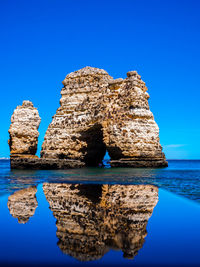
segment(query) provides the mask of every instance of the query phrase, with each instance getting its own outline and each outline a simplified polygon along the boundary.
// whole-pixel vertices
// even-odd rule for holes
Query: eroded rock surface
[[[11,123],[9,131],[9,134],[10,138],[8,142],[9,142],[11,157],[24,157],[28,158],[32,157],[36,154],[39,134],[38,129],[41,120],[37,109],[34,107],[32,102],[28,101],[23,101],[23,104],[15,109],[13,114],[11,118]]]
[[[149,109],[147,88],[136,71],[128,72],[126,79],[114,79],[103,70],[89,67],[85,67],[84,69],[68,74],[63,82],[64,87],[62,87],[60,105],[46,133],[44,142],[42,146],[41,157],[55,159],[70,159],[83,162],[87,166],[97,166],[102,160],[106,150],[107,149],[111,158],[111,166],[117,166],[140,167],[157,167],[168,166],[159,140],[159,129],[154,120],[153,114]]]
[[[63,252],[72,256],[81,261],[95,260],[101,258],[105,253],[111,249],[122,250],[124,257],[133,258],[143,246],[144,240],[147,233],[146,228],[148,220],[152,214],[153,210],[157,203],[158,199],[158,191],[157,187],[149,185],[92,185],[44,183],[43,190],[54,216],[57,220],[56,223],[57,229],[58,245]]]
[[[107,74],[107,72],[101,69],[87,67],[78,71],[68,74],[63,82],[64,87],[62,88],[61,95],[60,106],[47,130],[42,148],[41,154],[41,158],[70,159],[81,161],[88,165],[98,165],[101,161],[106,151],[106,147],[103,141],[103,133],[102,126],[99,120],[99,113],[101,106],[100,98],[108,85],[108,81],[113,78]]]
[[[102,112],[104,115],[102,120],[104,141],[111,158],[111,166],[132,167],[156,167],[167,166],[164,153],[162,151],[159,138],[159,129],[154,119],[152,112],[150,111],[148,102],[149,96],[146,85],[136,71],[127,72],[127,79],[118,79],[110,81],[105,93],[102,96]]]
[[[164,167],[168,165],[160,144],[159,135],[159,129],[149,108],[147,88],[136,71],[129,71],[125,79],[120,78],[115,80],[104,70],[90,67],[86,67],[67,75],[63,82],[64,86],[61,91],[60,107],[57,110],[46,132],[41,152],[41,158],[34,157],[37,148],[38,130],[40,119],[38,112],[30,101],[24,101],[22,106],[18,106],[14,112],[11,120],[12,122],[9,130],[10,138],[9,142],[11,153],[11,168],[52,169],[57,169],[74,168],[88,166],[97,166],[101,163],[107,149],[111,159],[111,166],[118,167]]]
[[[27,188],[17,191],[13,194],[9,196],[7,205],[10,212],[10,213],[13,217],[18,219],[18,222],[23,224],[27,223],[31,216],[32,217],[33,216],[38,205],[37,199],[36,198],[36,194],[37,190],[36,186],[32,186],[32,187]]]

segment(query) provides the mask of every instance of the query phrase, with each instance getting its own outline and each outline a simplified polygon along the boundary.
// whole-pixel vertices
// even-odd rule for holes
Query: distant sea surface
[[[132,168],[89,168],[66,170],[10,170],[10,161],[5,159],[0,160],[0,195],[9,194],[19,189],[21,189],[44,182],[68,183],[101,184],[152,184],[167,190],[195,201],[200,202],[200,160],[168,160],[169,166],[166,168],[157,169],[141,168],[136,169]]]

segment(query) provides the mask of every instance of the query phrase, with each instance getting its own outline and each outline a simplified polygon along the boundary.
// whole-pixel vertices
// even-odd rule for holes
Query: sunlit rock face
[[[45,183],[43,186],[44,193],[52,211],[54,216],[57,220],[56,224],[57,228],[58,245],[63,252],[72,256],[81,261],[86,261],[95,260],[101,258],[105,253],[111,249],[122,250],[124,257],[133,258],[143,246],[144,240],[147,233],[146,228],[148,220],[151,216],[154,208],[158,200],[158,191],[157,187],[148,185],[105,185],[57,184]]]
[[[104,113],[103,128],[104,140],[111,159],[111,166],[132,167],[156,167],[167,166],[164,153],[162,151],[159,138],[159,129],[154,119],[152,112],[150,111],[148,102],[149,96],[145,83],[141,80],[141,76],[135,71],[127,72],[127,79],[118,79],[110,81],[105,93],[102,97],[102,109]]]
[[[103,141],[103,133],[101,124],[99,122],[99,113],[101,106],[99,99],[105,89],[108,85],[108,81],[113,78],[105,71],[97,68],[86,67],[78,71],[68,74],[63,82],[64,87],[62,88],[61,95],[60,106],[47,130],[42,148],[41,155],[44,158],[74,159],[79,161],[83,161],[86,165],[97,165],[101,162],[106,151],[105,143]]]
[[[9,143],[11,152],[11,168],[52,169],[56,169],[75,168],[87,166],[98,166],[102,161],[107,149],[111,159],[110,164],[115,167],[163,167],[168,165],[160,144],[159,135],[159,129],[149,108],[147,87],[135,70],[127,73],[127,78],[114,80],[105,70],[91,67],[86,67],[67,75],[63,82],[64,86],[61,91],[60,107],[57,110],[46,132],[42,146],[41,155],[39,160],[35,155],[37,149],[38,135],[38,129],[40,122],[40,118],[37,110],[30,101],[24,101],[22,106],[18,106],[13,113],[11,121],[12,121],[9,131],[10,137]]]
[[[27,188],[17,191],[13,194],[9,196],[7,205],[11,215],[15,218],[17,218],[19,223],[20,223],[24,224],[28,222],[31,216],[32,217],[33,216],[38,205],[38,203],[36,197],[37,188],[34,186]]]
[[[35,154],[37,150],[38,138],[39,134],[38,129],[41,120],[37,109],[34,107],[32,102],[28,101],[23,101],[23,104],[15,109],[13,114],[11,118],[11,126],[10,124],[9,134],[10,138],[8,142],[9,142],[11,157],[34,157]]]
[[[41,153],[41,158],[58,159],[69,159],[78,161],[87,166],[97,166],[102,160],[106,150],[107,149],[111,158],[111,165],[116,167],[120,166],[131,167],[157,167],[168,166],[166,162],[159,139],[159,129],[154,120],[153,114],[149,109],[147,88],[136,71],[128,72],[126,79],[119,79],[115,80],[104,70],[90,67],[86,67],[82,69],[68,74],[63,82],[64,87],[62,87],[60,105],[46,133]]]

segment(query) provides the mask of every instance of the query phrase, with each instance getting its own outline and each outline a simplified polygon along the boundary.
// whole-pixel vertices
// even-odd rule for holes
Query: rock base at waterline
[[[10,160],[11,168],[14,169],[39,169],[48,170],[64,169],[81,168],[86,166],[85,163],[78,160],[62,159],[54,159],[36,158],[38,157],[32,158],[21,158],[17,157],[15,158],[11,158]],[[128,160],[121,159],[119,160],[111,160],[110,163],[111,167],[125,167],[140,168],[147,167],[152,168],[156,168],[167,167],[168,165],[167,161],[163,161],[162,159],[154,160],[149,159],[137,160],[132,160],[128,159]]]
[[[10,161],[11,169],[33,169],[37,170],[41,169],[45,170],[58,169],[66,169],[79,168],[84,167],[85,164],[82,162],[78,160],[58,159],[52,159],[32,158],[19,158],[15,157],[17,158],[11,158]]]
[[[145,159],[145,158],[143,159],[134,159],[136,160],[127,159],[111,160],[110,163],[111,167],[119,167],[142,168],[159,168],[166,167],[168,166],[168,162],[166,160],[160,159],[153,159],[155,160],[149,159]]]

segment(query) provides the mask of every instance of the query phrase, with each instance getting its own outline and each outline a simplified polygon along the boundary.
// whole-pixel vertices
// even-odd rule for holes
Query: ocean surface
[[[31,185],[36,185],[40,183],[47,182],[89,183],[104,184],[108,183],[111,184],[151,184],[167,190],[195,201],[200,202],[200,160],[168,160],[169,166],[165,168],[156,169],[142,168],[135,169],[133,168],[90,168],[66,170],[40,170],[32,171],[10,170],[10,165],[9,160],[0,160],[0,195],[13,192],[18,189],[21,189]]]
[[[145,169],[111,168],[105,163],[106,167],[51,171],[30,171],[10,170],[9,160],[0,160],[0,266],[72,266],[76,265],[115,266],[121,265],[146,266],[200,266],[199,246],[200,234],[200,160],[169,160],[169,167],[160,169]]]

